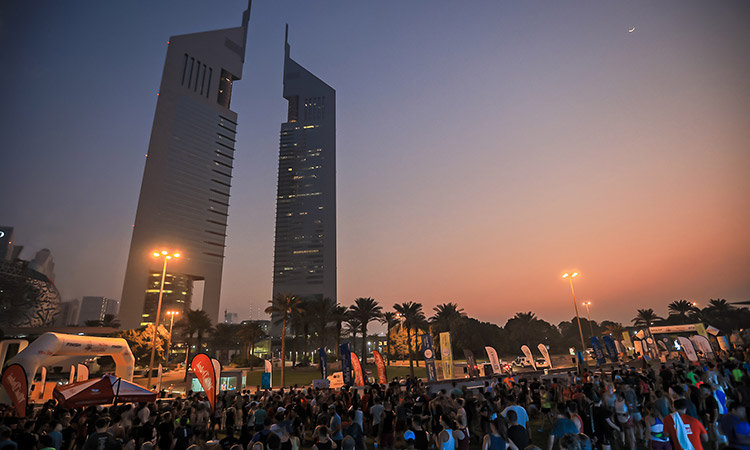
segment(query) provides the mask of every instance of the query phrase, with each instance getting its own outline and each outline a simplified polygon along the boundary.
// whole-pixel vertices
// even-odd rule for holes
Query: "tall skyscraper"
[[[304,300],[328,297],[335,300],[337,286],[336,269],[336,91],[291,58],[287,27],[285,41],[285,52],[283,86],[283,96],[288,102],[287,122],[281,124],[279,157],[274,264],[273,293],[284,293],[296,295]]]
[[[84,296],[82,299],[80,309],[78,313],[78,325],[85,325],[87,321],[100,321],[104,320],[106,315],[117,316],[120,309],[120,301],[118,300],[97,296]]]
[[[123,328],[131,328],[154,322],[157,296],[153,295],[153,276],[161,277],[162,261],[151,256],[154,250],[180,251],[182,257],[170,261],[164,289],[175,292],[167,282],[170,277],[187,277],[190,289],[182,289],[169,308],[183,311],[191,306],[193,281],[204,280],[202,308],[214,322],[218,322],[222,272],[237,127],[237,114],[229,108],[233,82],[240,79],[242,74],[250,10],[249,4],[239,27],[175,36],[170,38],[161,82],[135,221],[122,296],[121,321]]]

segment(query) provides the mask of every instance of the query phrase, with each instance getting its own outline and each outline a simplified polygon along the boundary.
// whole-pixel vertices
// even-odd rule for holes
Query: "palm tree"
[[[668,311],[680,317],[682,322],[689,322],[688,313],[695,311],[695,303],[685,300],[678,300],[671,302],[668,306]]]
[[[347,317],[345,321],[346,325],[346,330],[350,335],[352,341],[351,346],[351,351],[354,351],[356,348],[356,334],[360,331],[361,327],[361,323],[359,319],[351,315],[349,311],[347,311]]]
[[[309,306],[310,304],[309,312],[311,320],[311,324],[313,328],[313,332],[317,333],[318,341],[318,347],[321,348],[325,347],[332,316],[337,305],[331,298],[323,298],[310,301]]]
[[[245,357],[248,361],[250,359],[250,355],[254,353],[255,346],[256,342],[265,338],[266,334],[258,323],[254,322],[249,322],[241,325],[241,327],[238,332],[238,336],[245,345]]]
[[[345,306],[337,305],[333,307],[330,313],[329,320],[333,322],[335,328],[336,348],[336,352],[341,358],[340,351],[341,343],[341,339],[343,324],[347,318],[348,309]]]
[[[265,313],[276,316],[275,325],[282,324],[282,330],[281,366],[281,386],[285,386],[285,364],[286,336],[287,324],[293,315],[301,312],[301,301],[297,296],[290,294],[278,293],[269,301],[270,305],[265,309]]]
[[[644,327],[650,327],[658,321],[665,320],[656,314],[653,309],[649,308],[650,309],[638,309],[637,314],[635,318],[631,320],[635,326]]]
[[[186,338],[186,358],[185,362],[186,370],[184,379],[187,380],[187,367],[190,361],[190,356],[191,344],[193,339],[193,335],[196,335],[196,341],[197,351],[200,352],[203,343],[204,333],[210,332],[212,328],[210,319],[205,311],[199,310],[192,310],[188,309],[185,314],[184,318],[175,325],[182,329]]]
[[[736,308],[725,299],[710,299],[708,308],[709,312],[718,315],[722,315],[727,314],[733,311]]]
[[[406,328],[407,334],[407,339],[409,350],[410,374],[413,379],[414,375],[414,347],[411,340],[411,334],[412,330],[416,330],[424,327],[427,322],[422,308],[422,304],[409,301],[401,304],[395,304],[394,307],[395,311],[401,315],[402,322],[402,326]]]
[[[387,340],[387,353],[388,363],[390,363],[391,337],[391,330],[399,324],[400,324],[400,316],[396,315],[398,314],[390,311],[383,313],[379,321],[387,326],[387,332],[386,336]]]
[[[624,330],[622,323],[616,322],[606,324],[605,329],[607,333],[617,337],[622,336],[622,333]]]
[[[436,330],[441,331],[449,331],[451,324],[455,321],[467,317],[463,310],[464,309],[458,307],[457,303],[448,302],[434,307],[435,315],[430,320],[435,327]]]
[[[349,311],[350,315],[358,319],[360,323],[361,331],[363,338],[361,348],[361,356],[360,354],[363,366],[366,362],[367,358],[366,348],[367,330],[369,322],[379,320],[382,315],[382,308],[374,298],[365,297],[367,298],[357,298],[354,305],[350,306]]]
[[[242,345],[239,336],[239,331],[240,325],[234,324],[218,323],[211,333],[211,344],[215,351],[217,351],[217,359],[225,361],[225,362],[229,360],[229,351],[233,349],[241,348]],[[224,358],[219,357],[219,351],[224,351]]]

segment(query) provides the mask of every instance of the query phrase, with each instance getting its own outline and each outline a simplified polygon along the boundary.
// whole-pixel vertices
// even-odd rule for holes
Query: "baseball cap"
[[[406,441],[415,439],[415,435],[413,431],[409,430],[404,433],[404,440]]]

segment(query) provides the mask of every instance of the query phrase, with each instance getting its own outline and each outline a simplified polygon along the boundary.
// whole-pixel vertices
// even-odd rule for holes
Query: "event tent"
[[[55,386],[53,396],[63,408],[73,408],[86,406],[110,404],[117,402],[152,402],[156,400],[157,394],[133,383],[111,374],[107,374],[98,379],[92,379],[72,384]]]

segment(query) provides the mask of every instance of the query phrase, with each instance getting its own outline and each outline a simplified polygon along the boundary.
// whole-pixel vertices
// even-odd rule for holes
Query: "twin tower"
[[[249,4],[240,27],[170,37],[153,124],[127,265],[119,317],[123,328],[134,328],[155,322],[168,323],[167,311],[177,311],[182,315],[192,307],[194,286],[199,293],[198,282],[203,282],[202,308],[214,323],[218,322],[223,265],[225,254],[231,189],[238,128],[237,114],[230,109],[233,83],[242,77],[250,12]],[[294,294],[303,299],[336,298],[336,188],[335,171],[336,139],[335,90],[292,59],[286,31],[282,97],[288,101],[287,119],[281,126],[280,134],[273,285],[273,292]],[[168,261],[160,317],[156,318],[163,263],[153,252],[180,252],[180,257]]]

